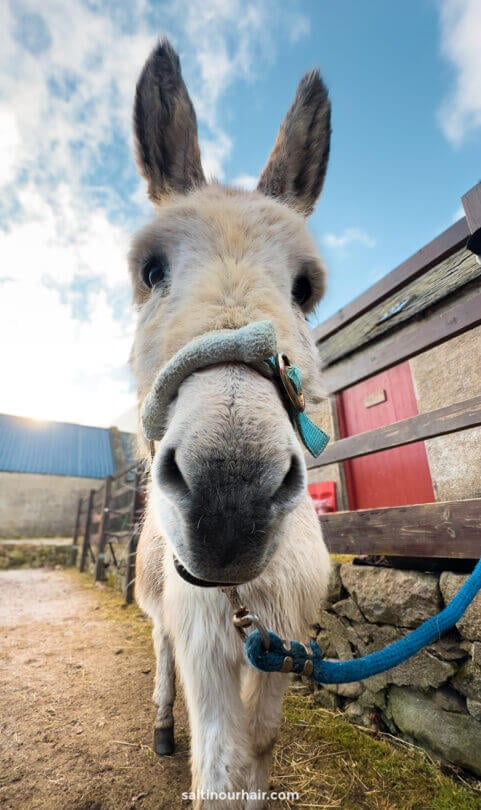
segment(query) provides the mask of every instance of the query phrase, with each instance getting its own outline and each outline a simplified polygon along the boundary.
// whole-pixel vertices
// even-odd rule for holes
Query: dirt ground
[[[0,807],[9,810],[165,810],[192,806],[182,799],[182,792],[189,790],[189,740],[185,708],[179,699],[175,709],[177,752],[173,758],[158,758],[151,749],[154,710],[151,700],[154,666],[149,624],[135,606],[125,607],[119,594],[107,588],[97,588],[90,579],[71,570],[19,569],[0,571]],[[481,810],[481,784],[475,780],[448,776],[422,752],[409,744],[355,727],[339,714],[314,707],[316,702],[303,694],[304,685],[297,683],[285,701],[280,740],[275,753],[272,790],[298,790],[299,802],[284,800],[269,803],[278,810],[317,808],[345,810]]]
[[[154,712],[151,699],[154,666],[147,622],[139,633],[139,615],[135,607],[123,610],[118,595],[87,586],[76,574],[43,570],[9,570],[0,573],[0,806],[14,810],[41,808],[45,810],[156,810],[182,807],[181,792],[189,789],[189,745],[185,712],[182,705],[177,706],[176,718],[177,752],[175,757],[160,759],[150,750]]]

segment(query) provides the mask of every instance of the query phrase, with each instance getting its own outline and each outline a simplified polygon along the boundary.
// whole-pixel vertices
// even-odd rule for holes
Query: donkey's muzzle
[[[197,453],[194,463],[190,454],[183,464],[182,448],[167,447],[161,451],[155,465],[156,482],[166,497],[175,504],[182,518],[179,522],[179,533],[175,543],[175,552],[183,571],[178,571],[183,578],[195,585],[195,578],[214,585],[246,582],[261,573],[276,548],[273,537],[282,517],[293,509],[305,493],[305,470],[300,450],[285,451],[275,459],[262,459],[246,450],[235,457],[228,454],[224,458],[212,452],[203,457]]]

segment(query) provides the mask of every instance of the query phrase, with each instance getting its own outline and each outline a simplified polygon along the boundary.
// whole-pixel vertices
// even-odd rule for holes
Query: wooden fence
[[[481,250],[481,183],[461,198],[467,215],[314,331],[323,369],[323,381],[330,394],[330,413],[336,414],[336,393],[481,324],[481,267],[478,260]],[[479,558],[481,551],[481,498],[384,508],[337,512],[320,516],[326,542],[331,553],[380,554],[417,557]],[[319,459],[307,462],[310,469],[316,469],[403,445],[481,426],[481,395],[386,426],[346,438],[340,438],[337,423],[335,439]]]
[[[104,581],[111,578],[120,586],[128,603],[133,600],[133,588],[135,577],[135,556],[144,512],[146,485],[146,474],[144,464],[140,463],[131,466],[112,476],[107,477],[101,487],[96,490],[92,489],[88,496],[79,500],[73,541],[74,551],[80,572],[89,571],[94,575],[96,581]]]

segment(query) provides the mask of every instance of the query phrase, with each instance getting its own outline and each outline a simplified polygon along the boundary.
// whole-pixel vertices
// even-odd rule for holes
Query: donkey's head
[[[275,324],[278,346],[301,368],[307,405],[319,399],[317,354],[305,318],[324,293],[324,270],[305,223],[321,190],[327,166],[330,135],[330,107],[326,90],[317,70],[304,75],[254,193],[206,183],[201,164],[195,113],[181,75],[179,58],[165,39],[154,49],[140,77],[135,98],[134,126],[139,167],[148,184],[148,193],[157,210],[155,218],[134,239],[130,255],[130,267],[139,320],[131,359],[141,403],[151,390],[160,369],[190,340],[214,330],[233,330],[255,321],[268,320]],[[196,371],[183,381],[168,409],[166,433],[157,446],[152,471],[151,506],[160,531],[171,546],[182,575],[210,583],[240,583],[258,576],[276,551],[283,523],[306,495],[306,474],[303,454],[281,396],[273,382],[247,364],[225,363]]]

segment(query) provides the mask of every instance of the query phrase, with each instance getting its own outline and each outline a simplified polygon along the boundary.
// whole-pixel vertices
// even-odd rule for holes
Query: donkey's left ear
[[[310,215],[323,186],[329,156],[331,128],[330,123],[330,115],[331,109],[327,90],[317,69],[304,75],[299,85],[293,102],[281,126],[273,149],[258,183],[258,190],[282,201],[293,207],[305,216]]]

